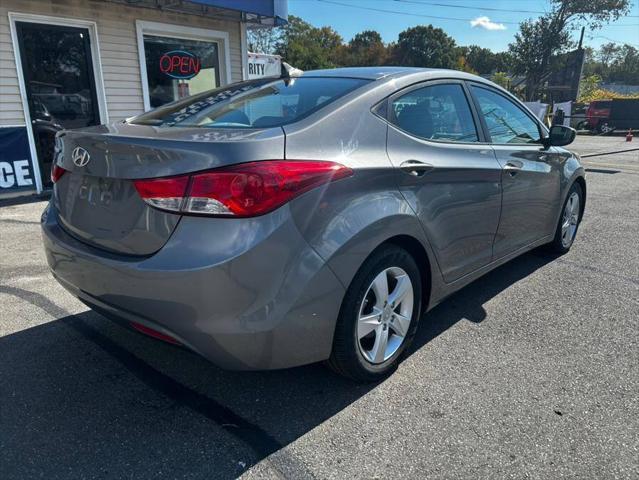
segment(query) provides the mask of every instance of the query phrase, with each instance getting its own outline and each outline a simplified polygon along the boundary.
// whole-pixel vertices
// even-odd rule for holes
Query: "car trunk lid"
[[[238,163],[284,157],[284,135],[281,128],[255,129],[162,128],[121,123],[61,133],[56,142],[56,163],[67,171],[54,186],[53,200],[61,224],[71,235],[92,246],[113,252],[131,255],[149,255],[157,251],[164,245],[179,222],[181,215],[153,209],[142,200],[135,187],[134,180],[186,174]]]

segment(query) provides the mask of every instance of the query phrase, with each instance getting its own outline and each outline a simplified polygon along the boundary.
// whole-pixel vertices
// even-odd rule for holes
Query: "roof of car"
[[[329,69],[312,70],[304,71],[302,76],[313,77],[327,77],[358,78],[372,80],[377,80],[389,77],[396,78],[419,73],[428,73],[435,77],[439,74],[448,78],[474,78],[484,80],[479,77],[455,70],[434,68],[405,67],[393,66],[379,66],[377,67],[349,67]]]
[[[348,67],[329,69],[309,70],[304,72],[303,76],[326,77],[339,77],[358,78],[374,80],[390,76],[400,76],[403,74],[431,71],[435,71],[437,69],[431,69],[412,67],[378,66],[380,67]]]

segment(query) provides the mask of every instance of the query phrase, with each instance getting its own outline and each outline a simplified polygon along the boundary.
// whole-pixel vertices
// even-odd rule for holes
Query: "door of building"
[[[16,26],[21,64],[33,135],[44,189],[51,188],[50,172],[53,155],[55,133],[60,130],[85,127],[100,124],[100,114],[96,92],[96,86],[91,48],[91,40],[88,28],[65,26],[17,21]]]

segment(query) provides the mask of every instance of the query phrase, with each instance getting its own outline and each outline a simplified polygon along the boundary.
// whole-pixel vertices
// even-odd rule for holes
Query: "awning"
[[[288,11],[288,5],[287,0],[103,0],[115,3],[123,4],[140,8],[148,8],[204,16],[214,17],[243,22],[274,26],[279,26],[287,23]]]
[[[244,13],[247,20],[259,23],[268,23],[276,25],[282,25],[287,23],[288,9],[288,5],[287,0],[188,0],[189,2],[230,10],[234,10]]]

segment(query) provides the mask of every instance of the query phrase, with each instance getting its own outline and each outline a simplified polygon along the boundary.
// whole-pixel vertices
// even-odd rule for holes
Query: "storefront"
[[[286,22],[287,0],[55,0],[2,0],[0,7],[0,197],[46,191],[50,186],[49,176],[55,133],[61,129],[85,127],[124,119],[180,98],[243,79],[249,78],[246,41],[246,23],[277,25]]]

